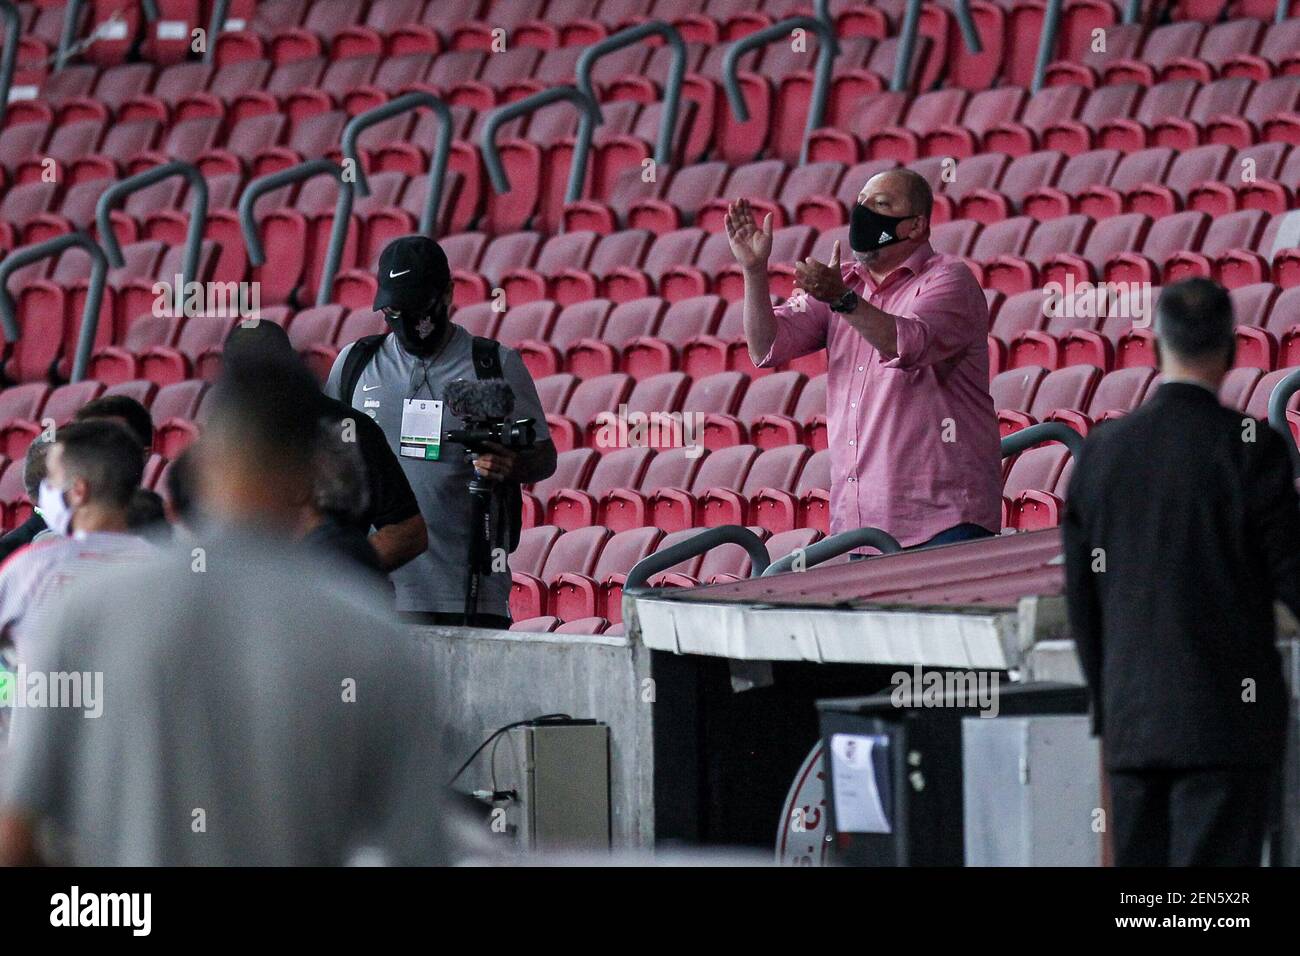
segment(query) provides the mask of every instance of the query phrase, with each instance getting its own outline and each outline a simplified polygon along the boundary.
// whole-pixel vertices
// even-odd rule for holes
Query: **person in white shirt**
[[[37,505],[51,533],[14,553],[0,567],[0,647],[14,646],[20,658],[69,582],[112,564],[143,559],[154,551],[145,541],[128,532],[128,510],[142,476],[143,458],[138,441],[124,426],[106,419],[73,423],[59,430],[46,456],[46,475],[39,488]]]

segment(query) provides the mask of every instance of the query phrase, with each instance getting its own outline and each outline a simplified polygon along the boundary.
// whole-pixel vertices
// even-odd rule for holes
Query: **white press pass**
[[[400,436],[400,452],[401,456],[433,460],[439,460],[443,411],[443,404],[441,400],[404,399]]]

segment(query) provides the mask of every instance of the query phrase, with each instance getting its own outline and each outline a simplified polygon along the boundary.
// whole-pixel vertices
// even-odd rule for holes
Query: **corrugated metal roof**
[[[804,571],[682,590],[664,589],[653,592],[656,599],[724,603],[742,603],[816,607],[852,607],[872,605],[1015,607],[1021,596],[1062,594],[1064,570],[1062,562],[1060,529],[1047,529],[886,556],[877,556],[864,561],[818,566]]]

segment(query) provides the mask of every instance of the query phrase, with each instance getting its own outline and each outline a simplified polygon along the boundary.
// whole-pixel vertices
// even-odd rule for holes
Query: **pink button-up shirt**
[[[920,543],[946,529],[969,521],[995,532],[1000,529],[1001,474],[998,423],[990,394],[987,340],[990,324],[985,294],[962,261],[936,253],[927,242],[878,285],[854,259],[842,267],[846,284],[876,307],[897,318],[897,356],[886,360],[864,337],[824,303],[806,296],[800,310],[794,299],[775,309],[779,324],[771,350],[758,365],[773,366],[822,348],[828,349],[828,440],[831,462],[831,534],[866,526],[884,529],[906,547]]]

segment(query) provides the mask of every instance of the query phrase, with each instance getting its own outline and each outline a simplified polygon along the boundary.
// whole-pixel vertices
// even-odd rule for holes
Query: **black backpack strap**
[[[382,345],[388,333],[377,334],[365,336],[355,341],[349,350],[342,369],[339,386],[341,393],[335,397],[351,406],[354,390],[365,368]]]
[[[476,377],[481,380],[488,379],[502,379],[504,375],[500,359],[499,344],[496,340],[480,336],[474,336],[472,346],[472,353]]]

